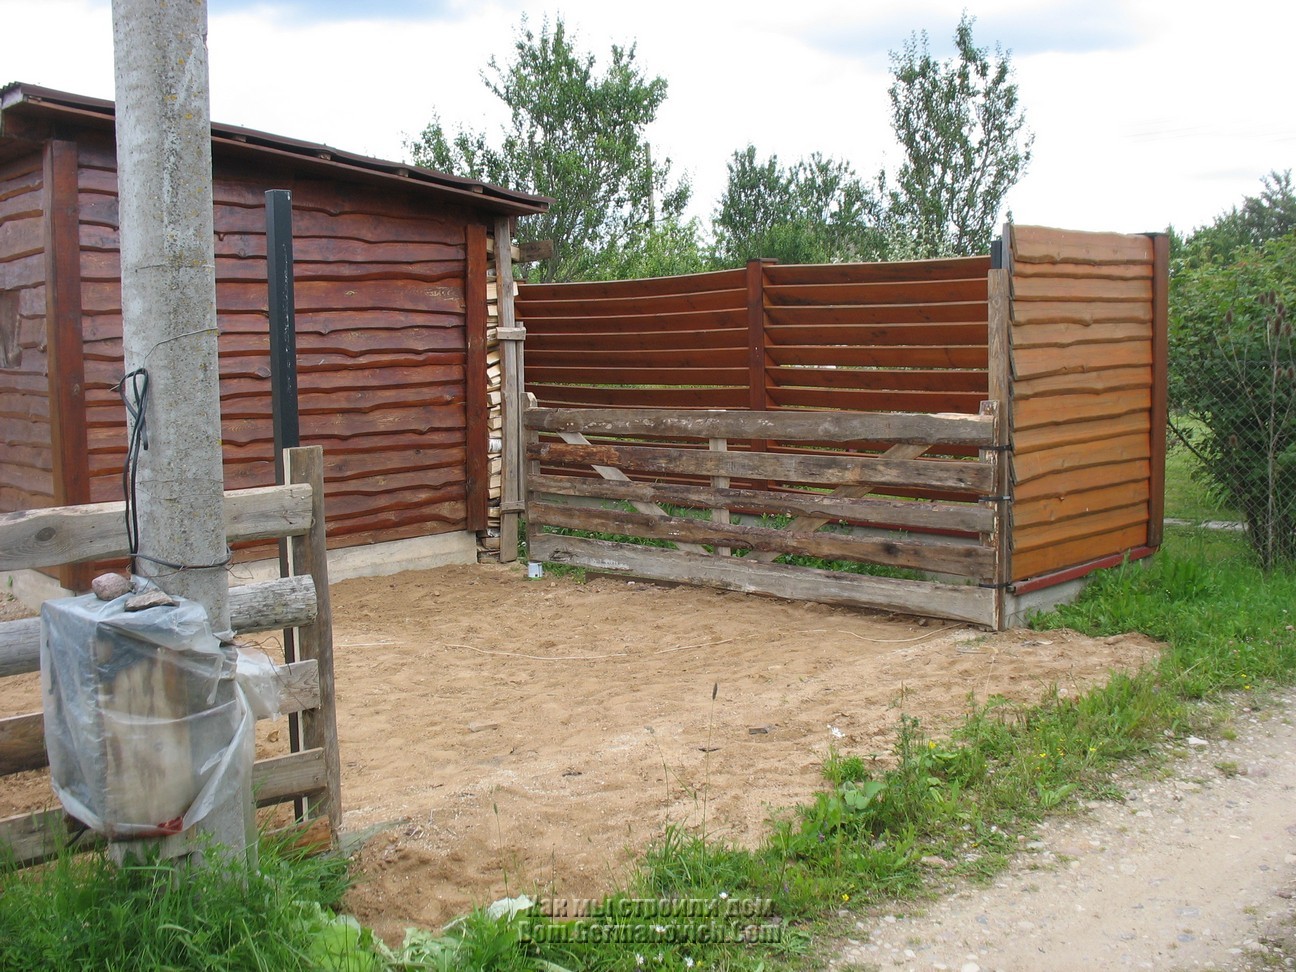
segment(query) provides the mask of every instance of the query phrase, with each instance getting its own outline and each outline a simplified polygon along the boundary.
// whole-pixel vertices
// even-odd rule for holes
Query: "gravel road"
[[[1091,803],[1081,814],[1046,820],[1012,866],[987,886],[957,886],[939,900],[861,919],[830,965],[834,969],[958,970],[962,972],[1065,972],[1069,970],[1251,970],[1296,968],[1296,708],[1296,690],[1286,690],[1261,702],[1237,701],[1224,729],[1207,740],[1189,736],[1167,740],[1175,753],[1155,779],[1124,780],[1125,801]]]

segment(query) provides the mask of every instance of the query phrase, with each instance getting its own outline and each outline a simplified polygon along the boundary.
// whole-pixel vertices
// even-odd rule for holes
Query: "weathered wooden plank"
[[[17,570],[120,557],[130,553],[125,531],[123,502],[92,505],[66,506],[0,515],[0,569]],[[225,498],[226,532],[231,542],[237,542],[303,533],[310,527],[310,487],[263,487],[258,489],[227,492]]]
[[[524,320],[531,324],[558,318],[576,323],[583,317],[614,318],[624,316],[646,320],[658,315],[669,315],[690,312],[727,310],[744,307],[745,289],[713,290],[628,298],[601,298],[575,297],[564,299],[535,300],[533,295],[523,298],[520,310]]]
[[[1140,275],[1137,279],[1097,279],[1086,277],[1074,277],[1016,276],[1013,281],[1013,301],[1092,301],[1099,302],[1122,301],[1150,301],[1152,297],[1152,282],[1150,276]]]
[[[899,443],[989,445],[993,436],[993,423],[978,415],[953,414],[812,412],[728,411],[701,414],[690,410],[662,410],[651,413],[633,409],[531,409],[525,414],[526,427],[548,432],[577,431],[594,435],[644,435],[739,439],[768,439],[774,441],[834,441],[847,444],[867,440],[882,440]]]
[[[993,512],[980,504],[925,503],[897,500],[850,498],[838,492],[828,494],[805,491],[771,491],[664,483],[619,482],[543,474],[529,477],[528,486],[538,498],[571,497],[628,502],[636,501],[704,509],[722,508],[750,513],[822,516],[830,519],[908,529],[977,532],[988,530],[993,523]]]
[[[548,366],[528,361],[526,379],[535,384],[582,384],[614,387],[631,384],[696,386],[701,385],[722,385],[747,387],[748,370],[744,368],[722,368],[709,365],[690,367],[660,367],[638,366],[629,362],[619,367],[612,364],[580,367],[562,366]]]
[[[533,559],[587,566],[596,569],[655,580],[697,584],[776,597],[947,618],[988,626],[994,625],[993,593],[985,588],[872,577],[776,564],[747,563],[747,558],[721,558],[579,538],[544,534],[531,540]]]
[[[746,312],[741,306],[667,313],[606,313],[597,315],[592,312],[602,307],[598,305],[589,307],[590,313],[583,316],[544,317],[529,315],[525,318],[528,327],[546,335],[575,334],[584,335],[588,340],[601,342],[606,337],[624,334],[727,329],[740,326],[746,319]]]
[[[987,379],[984,371],[967,369],[953,370],[928,370],[915,367],[900,370],[871,368],[866,369],[840,368],[775,367],[767,369],[767,380],[781,388],[812,388],[896,392],[958,392],[978,395],[984,400],[987,396]],[[722,383],[717,374],[712,383]],[[903,409],[909,411],[922,411],[919,409]]]
[[[544,349],[568,351],[573,350],[588,351],[592,346],[607,351],[703,351],[707,349],[726,349],[741,348],[745,359],[745,341],[747,332],[745,328],[707,329],[692,331],[657,331],[641,333],[602,333],[595,335],[564,333],[548,333],[528,320],[528,338]],[[596,336],[597,346],[591,343]]]
[[[703,368],[725,369],[746,368],[746,351],[742,347],[663,350],[649,351],[603,348],[554,349],[544,346],[546,342],[529,331],[526,355],[529,375],[534,367],[587,369],[623,367],[698,369]]]
[[[65,847],[79,852],[103,846],[103,838],[59,809],[14,816],[0,820],[0,852],[12,857],[14,863],[25,866],[42,862],[55,856]]]
[[[1014,225],[1012,237],[1012,256],[1016,263],[1072,263],[1095,264],[1150,263],[1152,258],[1151,242],[1146,237],[1109,233],[1062,230],[1038,226]]]
[[[523,413],[525,409],[524,330],[519,331],[515,315],[515,286],[513,274],[512,247],[513,223],[508,217],[500,216],[495,220],[494,239],[509,243],[495,247],[495,273],[499,295],[497,299],[498,334],[516,333],[515,337],[502,339],[501,410],[503,441],[501,470],[500,563],[511,563],[517,560],[520,509],[525,505]]]
[[[562,506],[533,501],[528,508],[529,521],[545,526],[695,543],[766,553],[800,555],[902,567],[988,580],[993,567],[993,552],[990,548],[937,540],[896,537],[877,539],[825,532],[783,530],[737,524],[732,525],[683,517],[651,516],[623,511]]]
[[[995,565],[992,580],[995,605],[995,628],[1000,631],[1007,625],[1005,592],[1011,569],[1013,522],[1013,488],[1010,456],[1014,429],[1013,424],[1011,352],[1011,283],[1008,269],[997,268],[987,271],[988,305],[988,361],[987,374],[988,400],[981,408],[995,420],[995,452],[983,451],[979,458],[993,462],[996,473],[994,506],[995,520],[989,534],[981,538],[995,550]]]
[[[281,803],[299,796],[326,793],[328,786],[327,761],[324,749],[312,748],[299,752],[257,761],[253,769],[253,794],[258,807]]]
[[[645,472],[708,476],[723,475],[737,478],[814,484],[896,486],[988,493],[993,486],[993,472],[989,465],[959,460],[897,460],[874,457],[819,456],[737,452],[713,453],[697,450],[603,444],[584,446],[542,442],[529,456],[544,462],[585,465],[602,465]]]
[[[1069,567],[1087,563],[1105,556],[1122,553],[1141,545],[1146,534],[1146,524],[1140,523],[1111,534],[1088,537],[1044,547],[1014,556],[1014,581],[1019,581]]]
[[[324,498],[323,456],[319,446],[286,450],[285,457],[286,478],[289,482],[309,484],[313,497],[312,529],[308,534],[291,538],[292,562],[297,573],[308,576],[313,580],[316,593],[317,613],[313,621],[299,627],[298,656],[302,659],[314,659],[319,663],[320,706],[302,714],[301,721],[303,745],[323,751],[324,789],[306,802],[311,816],[327,816],[334,831],[341,827],[340,757],[337,737],[331,604],[329,590]]]
[[[567,385],[546,385],[530,381],[527,388],[547,405],[555,407],[586,405],[594,407],[643,408],[659,409],[666,408],[717,409],[746,407],[749,403],[747,387],[709,388],[691,387],[656,388],[636,387],[598,388]]]

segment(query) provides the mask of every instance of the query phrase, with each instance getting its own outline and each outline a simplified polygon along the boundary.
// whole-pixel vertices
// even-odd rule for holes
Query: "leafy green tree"
[[[1242,205],[1220,215],[1209,225],[1198,229],[1173,247],[1176,272],[1209,265],[1222,266],[1231,264],[1241,249],[1258,246],[1296,230],[1296,191],[1293,187],[1291,170],[1280,172],[1275,170],[1262,177],[1262,189],[1258,195],[1246,197]]]
[[[549,213],[520,221],[519,241],[553,240],[554,257],[540,265],[535,278],[547,281],[581,279],[599,275],[602,264],[654,237],[658,220],[678,220],[690,196],[689,182],[670,180],[670,159],[654,159],[645,133],[666,97],[668,84],[662,77],[645,78],[636,61],[636,46],[612,46],[608,64],[599,72],[594,55],[579,50],[560,17],[550,26],[546,19],[537,35],[523,18],[514,46],[513,59],[502,66],[493,56],[482,79],[489,91],[509,106],[512,117],[495,144],[483,133],[462,128],[448,136],[437,117],[406,147],[415,163],[553,198]]]
[[[964,13],[955,31],[956,56],[943,61],[931,57],[927,32],[914,33],[900,51],[890,54],[894,81],[889,90],[892,126],[905,158],[894,173],[880,171],[872,216],[887,239],[909,241],[910,254],[925,257],[987,253],[1007,194],[1025,172],[1031,157],[1033,140],[1020,105],[1009,54],[996,44],[994,51],[974,45],[972,30],[974,19]]]
[[[1236,249],[1233,262],[1227,265],[1208,264],[1180,269],[1172,289],[1170,393],[1176,431],[1199,457],[1204,476],[1220,497],[1243,513],[1252,547],[1266,569],[1281,562],[1296,563],[1296,348],[1292,320],[1296,305],[1296,231],[1258,246]]]
[[[585,279],[592,280],[623,280],[680,275],[703,272],[712,268],[701,239],[702,230],[697,220],[681,221],[674,216],[660,220],[645,233],[636,234],[626,246],[605,250],[599,262]]]
[[[819,263],[878,258],[880,251],[878,238],[864,222],[867,190],[849,164],[816,154],[785,167],[774,154],[762,160],[751,143],[743,150],[734,152],[728,164],[728,183],[713,219],[715,261],[722,266],[738,266],[753,258],[772,257],[784,263]]]

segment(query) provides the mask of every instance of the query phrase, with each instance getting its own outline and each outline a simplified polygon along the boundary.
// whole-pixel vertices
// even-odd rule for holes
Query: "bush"
[[[1201,266],[1176,275],[1171,340],[1171,409],[1185,421],[1174,422],[1177,433],[1196,451],[1209,484],[1219,498],[1243,512],[1252,546],[1266,570],[1280,562],[1296,562],[1296,342],[1288,308],[1296,307],[1296,236],[1295,232],[1257,247],[1240,250],[1231,266]]]

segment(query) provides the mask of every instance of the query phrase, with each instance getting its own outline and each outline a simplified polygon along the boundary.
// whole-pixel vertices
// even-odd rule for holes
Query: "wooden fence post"
[[[1152,381],[1149,501],[1149,517],[1146,542],[1149,547],[1158,547],[1162,543],[1164,523],[1166,440],[1168,421],[1168,300],[1169,237],[1163,233],[1149,234],[1153,244],[1152,311]]]
[[[765,267],[777,262],[770,258],[750,259],[747,264],[747,298],[749,409],[753,411],[763,411],[767,409],[769,400],[767,385],[767,318],[764,305]],[[755,452],[767,452],[770,444],[765,440],[751,440],[748,447]],[[771,489],[774,484],[768,482],[763,484],[764,489]]]
[[[286,479],[290,483],[306,483],[312,487],[312,524],[309,532],[292,538],[292,559],[294,574],[308,574],[314,582],[317,609],[315,620],[299,628],[298,658],[303,661],[313,659],[317,662],[319,677],[319,707],[301,712],[302,743],[307,749],[322,749],[325,767],[326,788],[306,798],[307,815],[312,817],[327,816],[333,833],[339,833],[341,825],[340,756],[336,728],[336,712],[333,664],[333,639],[327,557],[324,500],[323,458],[321,447],[314,446],[287,450],[285,458]]]
[[[525,507],[523,482],[525,445],[523,424],[524,382],[523,349],[526,333],[524,328],[517,326],[513,296],[514,283],[512,268],[512,219],[500,216],[495,223],[495,258],[498,318],[497,333],[501,349],[503,428],[500,511],[500,563],[511,563],[517,561],[519,516]]]
[[[995,568],[993,581],[996,586],[996,629],[1002,629],[1006,622],[1007,584],[1011,582],[1012,514],[1012,455],[1011,348],[1011,290],[1010,271],[1006,269],[991,269],[988,275],[988,395],[996,410],[995,441],[997,512],[994,541],[995,551]],[[1010,239],[1006,230],[1002,245],[1005,253],[1010,245]]]
[[[466,482],[467,530],[480,531],[487,529],[490,487],[489,454],[489,418],[486,340],[487,294],[487,259],[485,226],[472,221],[465,228],[466,257],[465,262],[465,319],[466,341],[465,382]]]

